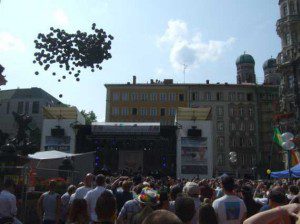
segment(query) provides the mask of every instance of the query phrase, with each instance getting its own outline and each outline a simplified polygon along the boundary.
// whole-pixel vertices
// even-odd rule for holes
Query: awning
[[[77,156],[82,154],[75,154],[62,152],[60,151],[52,150],[50,151],[45,151],[37,152],[33,154],[29,154],[28,157],[31,159],[41,160],[54,159],[59,159],[68,157],[72,157]]]

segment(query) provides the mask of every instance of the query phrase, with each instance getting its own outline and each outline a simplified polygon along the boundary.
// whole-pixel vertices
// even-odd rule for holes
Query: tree
[[[89,125],[93,123],[91,122],[97,122],[97,118],[96,114],[92,111],[87,112],[84,110],[82,110],[81,113],[84,117],[85,119],[86,124]]]

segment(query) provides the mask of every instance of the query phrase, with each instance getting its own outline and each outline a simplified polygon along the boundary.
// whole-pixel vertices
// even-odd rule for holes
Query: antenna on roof
[[[184,84],[185,82],[185,73],[188,66],[189,65],[183,64],[183,70],[184,80]]]

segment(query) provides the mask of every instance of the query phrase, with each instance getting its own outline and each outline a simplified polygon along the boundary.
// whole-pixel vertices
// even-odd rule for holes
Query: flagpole
[[[291,150],[287,150],[288,162],[288,166],[289,176],[289,180],[291,180]]]

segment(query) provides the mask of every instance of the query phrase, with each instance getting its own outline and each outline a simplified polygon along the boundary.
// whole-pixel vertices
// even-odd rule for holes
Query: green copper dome
[[[244,54],[240,56],[239,56],[236,61],[236,65],[247,63],[251,64],[255,64],[255,62],[252,56],[248,54]]]
[[[264,62],[263,67],[263,69],[273,68],[276,67],[276,59],[272,58],[268,59],[268,60]]]

